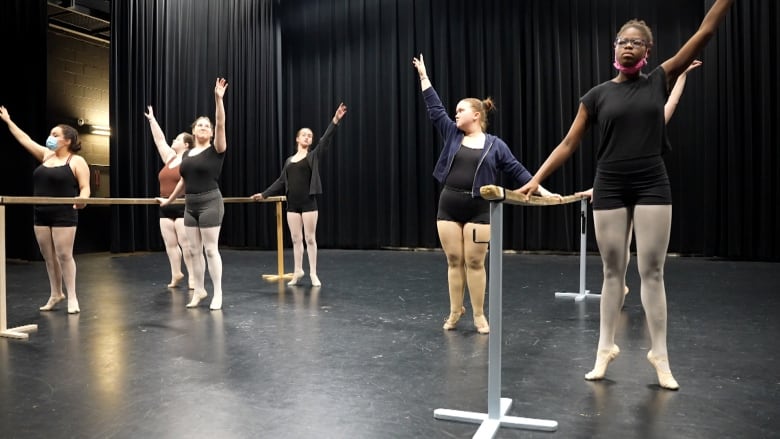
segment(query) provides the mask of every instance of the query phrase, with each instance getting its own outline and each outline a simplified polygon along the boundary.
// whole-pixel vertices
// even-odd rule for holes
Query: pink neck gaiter
[[[617,58],[617,55],[615,55],[613,66],[618,70],[623,73],[629,75],[635,74],[640,71],[642,67],[644,67],[647,63],[646,59],[647,55],[641,59],[633,66],[624,66],[620,64]]]

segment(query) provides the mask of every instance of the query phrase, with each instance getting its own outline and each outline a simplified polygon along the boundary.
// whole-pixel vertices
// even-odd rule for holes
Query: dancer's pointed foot
[[[168,285],[167,284],[167,288],[173,288],[177,287],[184,277],[184,273],[180,273],[172,275],[172,279]]]
[[[39,310],[44,311],[49,311],[53,310],[56,305],[67,297],[64,294],[60,293],[60,295],[55,297],[56,296],[52,296],[48,299],[47,303],[43,306],[39,307]]]
[[[293,275],[292,280],[286,285],[290,286],[294,286],[297,285],[300,280],[304,275],[305,274],[303,270],[299,270],[301,271],[296,271]]]
[[[668,357],[655,357],[651,349],[647,355],[647,359],[654,367],[658,377],[659,385],[663,388],[671,390],[679,390],[679,385],[672,375],[669,365]]]
[[[215,295],[212,300],[210,305],[210,309],[213,310],[220,310],[222,307],[222,299],[221,295],[218,297]]]
[[[68,314],[75,314],[80,313],[80,311],[79,304],[77,299],[72,299],[74,300],[68,300]]]
[[[610,349],[602,349],[598,350],[595,364],[593,369],[585,375],[585,380],[600,380],[604,378],[608,364],[617,357],[620,352],[619,348],[616,344]]]
[[[311,275],[310,273],[311,285],[314,287],[318,287],[322,286],[321,282],[317,275],[312,273]]]
[[[488,322],[484,314],[478,316],[474,316],[474,323],[479,334],[489,334],[490,330]]]
[[[201,300],[205,298],[209,294],[204,290],[194,290],[193,293],[191,300],[186,306],[188,308],[194,308],[198,306]]]
[[[443,329],[448,330],[455,329],[459,320],[466,311],[465,307],[461,307],[460,311],[451,311],[449,316],[443,325]]]

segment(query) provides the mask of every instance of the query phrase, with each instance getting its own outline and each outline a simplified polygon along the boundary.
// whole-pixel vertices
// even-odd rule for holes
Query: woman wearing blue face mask
[[[36,143],[12,121],[6,107],[0,106],[0,118],[7,124],[12,135],[41,163],[33,172],[34,196],[51,197],[90,197],[89,170],[86,161],[75,153],[81,149],[78,133],[72,126],[61,124],[53,127],[44,147]],[[76,268],[73,256],[73,248],[78,218],[77,209],[84,208],[84,204],[76,205],[35,205],[34,210],[34,232],[45,261],[50,282],[50,299],[39,310],[46,311],[53,310],[57,304],[66,298],[62,290],[63,281],[67,292],[68,313],[73,314],[80,312],[76,291]]]

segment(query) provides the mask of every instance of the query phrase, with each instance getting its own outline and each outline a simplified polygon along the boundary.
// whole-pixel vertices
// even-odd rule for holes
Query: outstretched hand
[[[148,111],[145,113],[144,114],[149,121],[153,120],[154,119],[154,115],[153,110],[151,105],[149,106],[147,106]]]
[[[422,53],[421,53],[419,57],[420,58],[413,57],[413,64],[417,71],[420,78],[421,79],[427,78],[427,72]]]
[[[522,197],[527,201],[531,196],[539,191],[539,184],[533,179],[520,188],[512,191],[516,194]]]
[[[7,110],[4,106],[0,106],[0,119],[1,119],[7,123],[10,121],[10,115]]]
[[[347,109],[346,105],[342,102],[337,109],[332,120],[334,124],[338,124],[341,119],[343,118],[347,111]]]
[[[215,97],[221,99],[224,97],[225,92],[228,85],[226,79],[222,78],[217,78],[216,81],[214,92],[215,92]]]
[[[703,63],[699,60],[694,60],[687,68],[683,73],[683,74],[687,74],[690,71],[701,66],[702,64]]]

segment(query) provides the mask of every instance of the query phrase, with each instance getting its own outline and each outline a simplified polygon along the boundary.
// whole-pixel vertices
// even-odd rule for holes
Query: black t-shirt
[[[594,87],[581,98],[581,102],[588,111],[588,119],[591,124],[598,125],[601,138],[597,153],[597,163],[604,163],[656,156],[670,149],[666,133],[666,127],[664,115],[664,106],[668,97],[666,72],[659,66],[648,75],[640,74],[637,78],[619,83],[608,81]]]
[[[185,188],[186,194],[195,194],[207,192],[214,189],[219,189],[218,182],[221,171],[225,153],[217,153],[214,147],[210,146],[196,155],[190,156],[189,151],[183,155],[182,162],[180,166],[180,173],[185,183]]]

